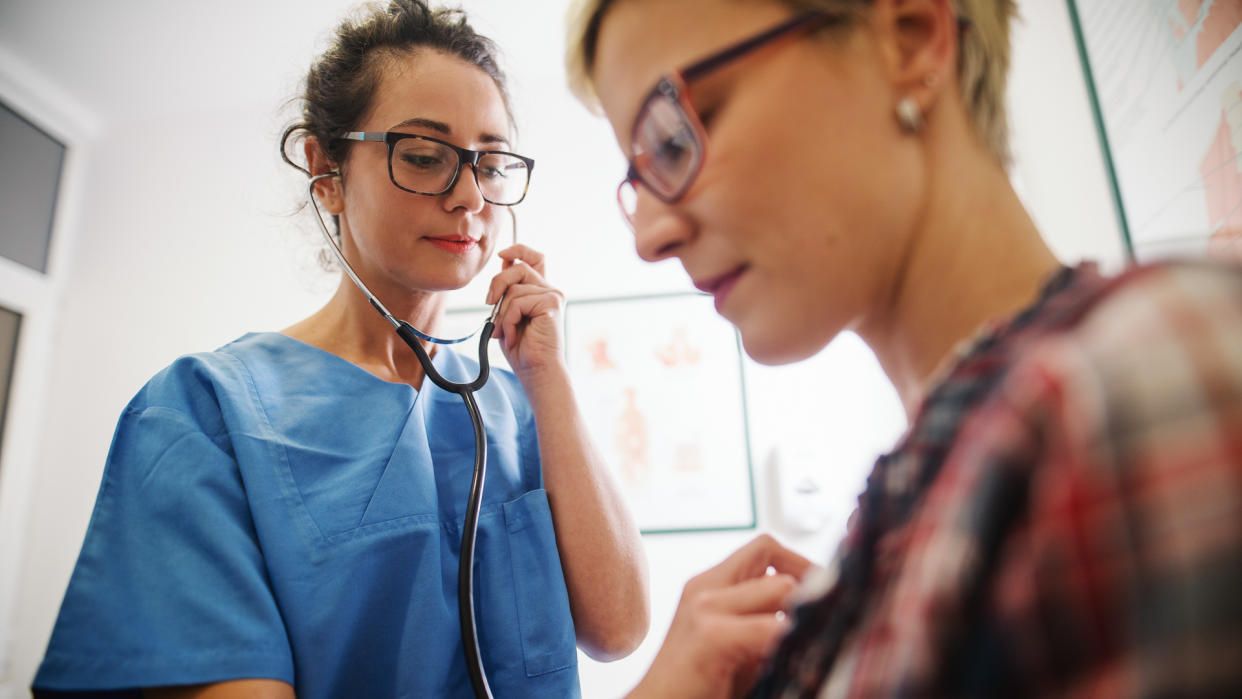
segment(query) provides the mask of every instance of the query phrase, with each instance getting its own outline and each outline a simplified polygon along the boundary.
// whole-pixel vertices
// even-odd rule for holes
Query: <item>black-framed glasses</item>
[[[840,19],[840,17],[819,11],[809,11],[797,15],[760,33],[736,43],[661,78],[644,99],[632,127],[628,171],[617,192],[618,203],[628,223],[633,227],[637,201],[636,183],[642,183],[654,196],[667,203],[677,202],[692,185],[702,166],[706,148],[706,132],[690,100],[689,83],[779,38],[792,35],[796,31]]]
[[[416,194],[434,196],[446,193],[456,185],[463,163],[470,165],[477,185],[484,200],[491,204],[510,206],[520,203],[525,197],[534,163],[533,159],[503,151],[473,151],[432,137],[396,132],[348,132],[339,138],[346,140],[386,143],[388,151],[388,169],[391,182],[399,189]]]

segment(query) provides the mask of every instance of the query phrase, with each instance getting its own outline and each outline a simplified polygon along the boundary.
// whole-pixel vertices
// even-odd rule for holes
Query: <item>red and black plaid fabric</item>
[[[1242,269],[1194,262],[1133,268],[1115,279],[1101,278],[1090,265],[1060,271],[1033,306],[972,342],[927,398],[897,448],[878,460],[826,581],[794,612],[794,623],[752,693],[754,697],[1029,696],[1242,696]]]

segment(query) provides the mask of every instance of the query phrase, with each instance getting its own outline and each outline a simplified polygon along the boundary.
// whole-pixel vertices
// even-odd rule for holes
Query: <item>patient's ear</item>
[[[333,215],[342,214],[344,206],[340,177],[323,178],[314,184],[314,190],[325,211]],[[338,167],[327,155],[321,147],[317,138],[309,135],[304,142],[304,150],[310,173],[314,176],[335,172],[339,173]]]
[[[958,50],[958,22],[952,0],[874,0],[871,22],[881,46],[887,72],[897,97],[913,99],[923,113],[929,112],[948,85],[953,84],[956,77],[956,58]]]

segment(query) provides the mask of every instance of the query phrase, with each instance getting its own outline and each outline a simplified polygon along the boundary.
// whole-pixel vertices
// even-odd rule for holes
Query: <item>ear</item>
[[[872,21],[884,48],[885,59],[896,99],[911,98],[924,114],[930,112],[946,87],[955,83],[958,47],[958,23],[952,0],[876,0],[873,8]]]
[[[340,177],[322,179],[315,183],[314,188],[317,197],[327,212],[333,215],[338,215],[342,213],[344,208],[343,195]],[[317,138],[309,135],[304,141],[304,150],[309,170],[312,176],[335,172],[339,172],[339,168],[328,156],[321,146]]]

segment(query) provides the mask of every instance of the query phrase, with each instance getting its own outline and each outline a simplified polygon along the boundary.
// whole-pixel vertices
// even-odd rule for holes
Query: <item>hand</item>
[[[511,366],[519,376],[562,362],[560,330],[560,319],[565,296],[545,281],[545,255],[522,244],[517,244],[498,252],[503,261],[502,271],[492,279],[485,303],[492,305],[503,295],[503,300],[496,318],[493,338],[502,342],[502,349]]]
[[[661,648],[646,675],[630,697],[723,697],[736,695],[749,689],[761,663],[789,627],[783,613],[789,595],[813,564],[767,535],[760,535],[738,550],[721,563],[690,580],[686,585],[672,623]]]

